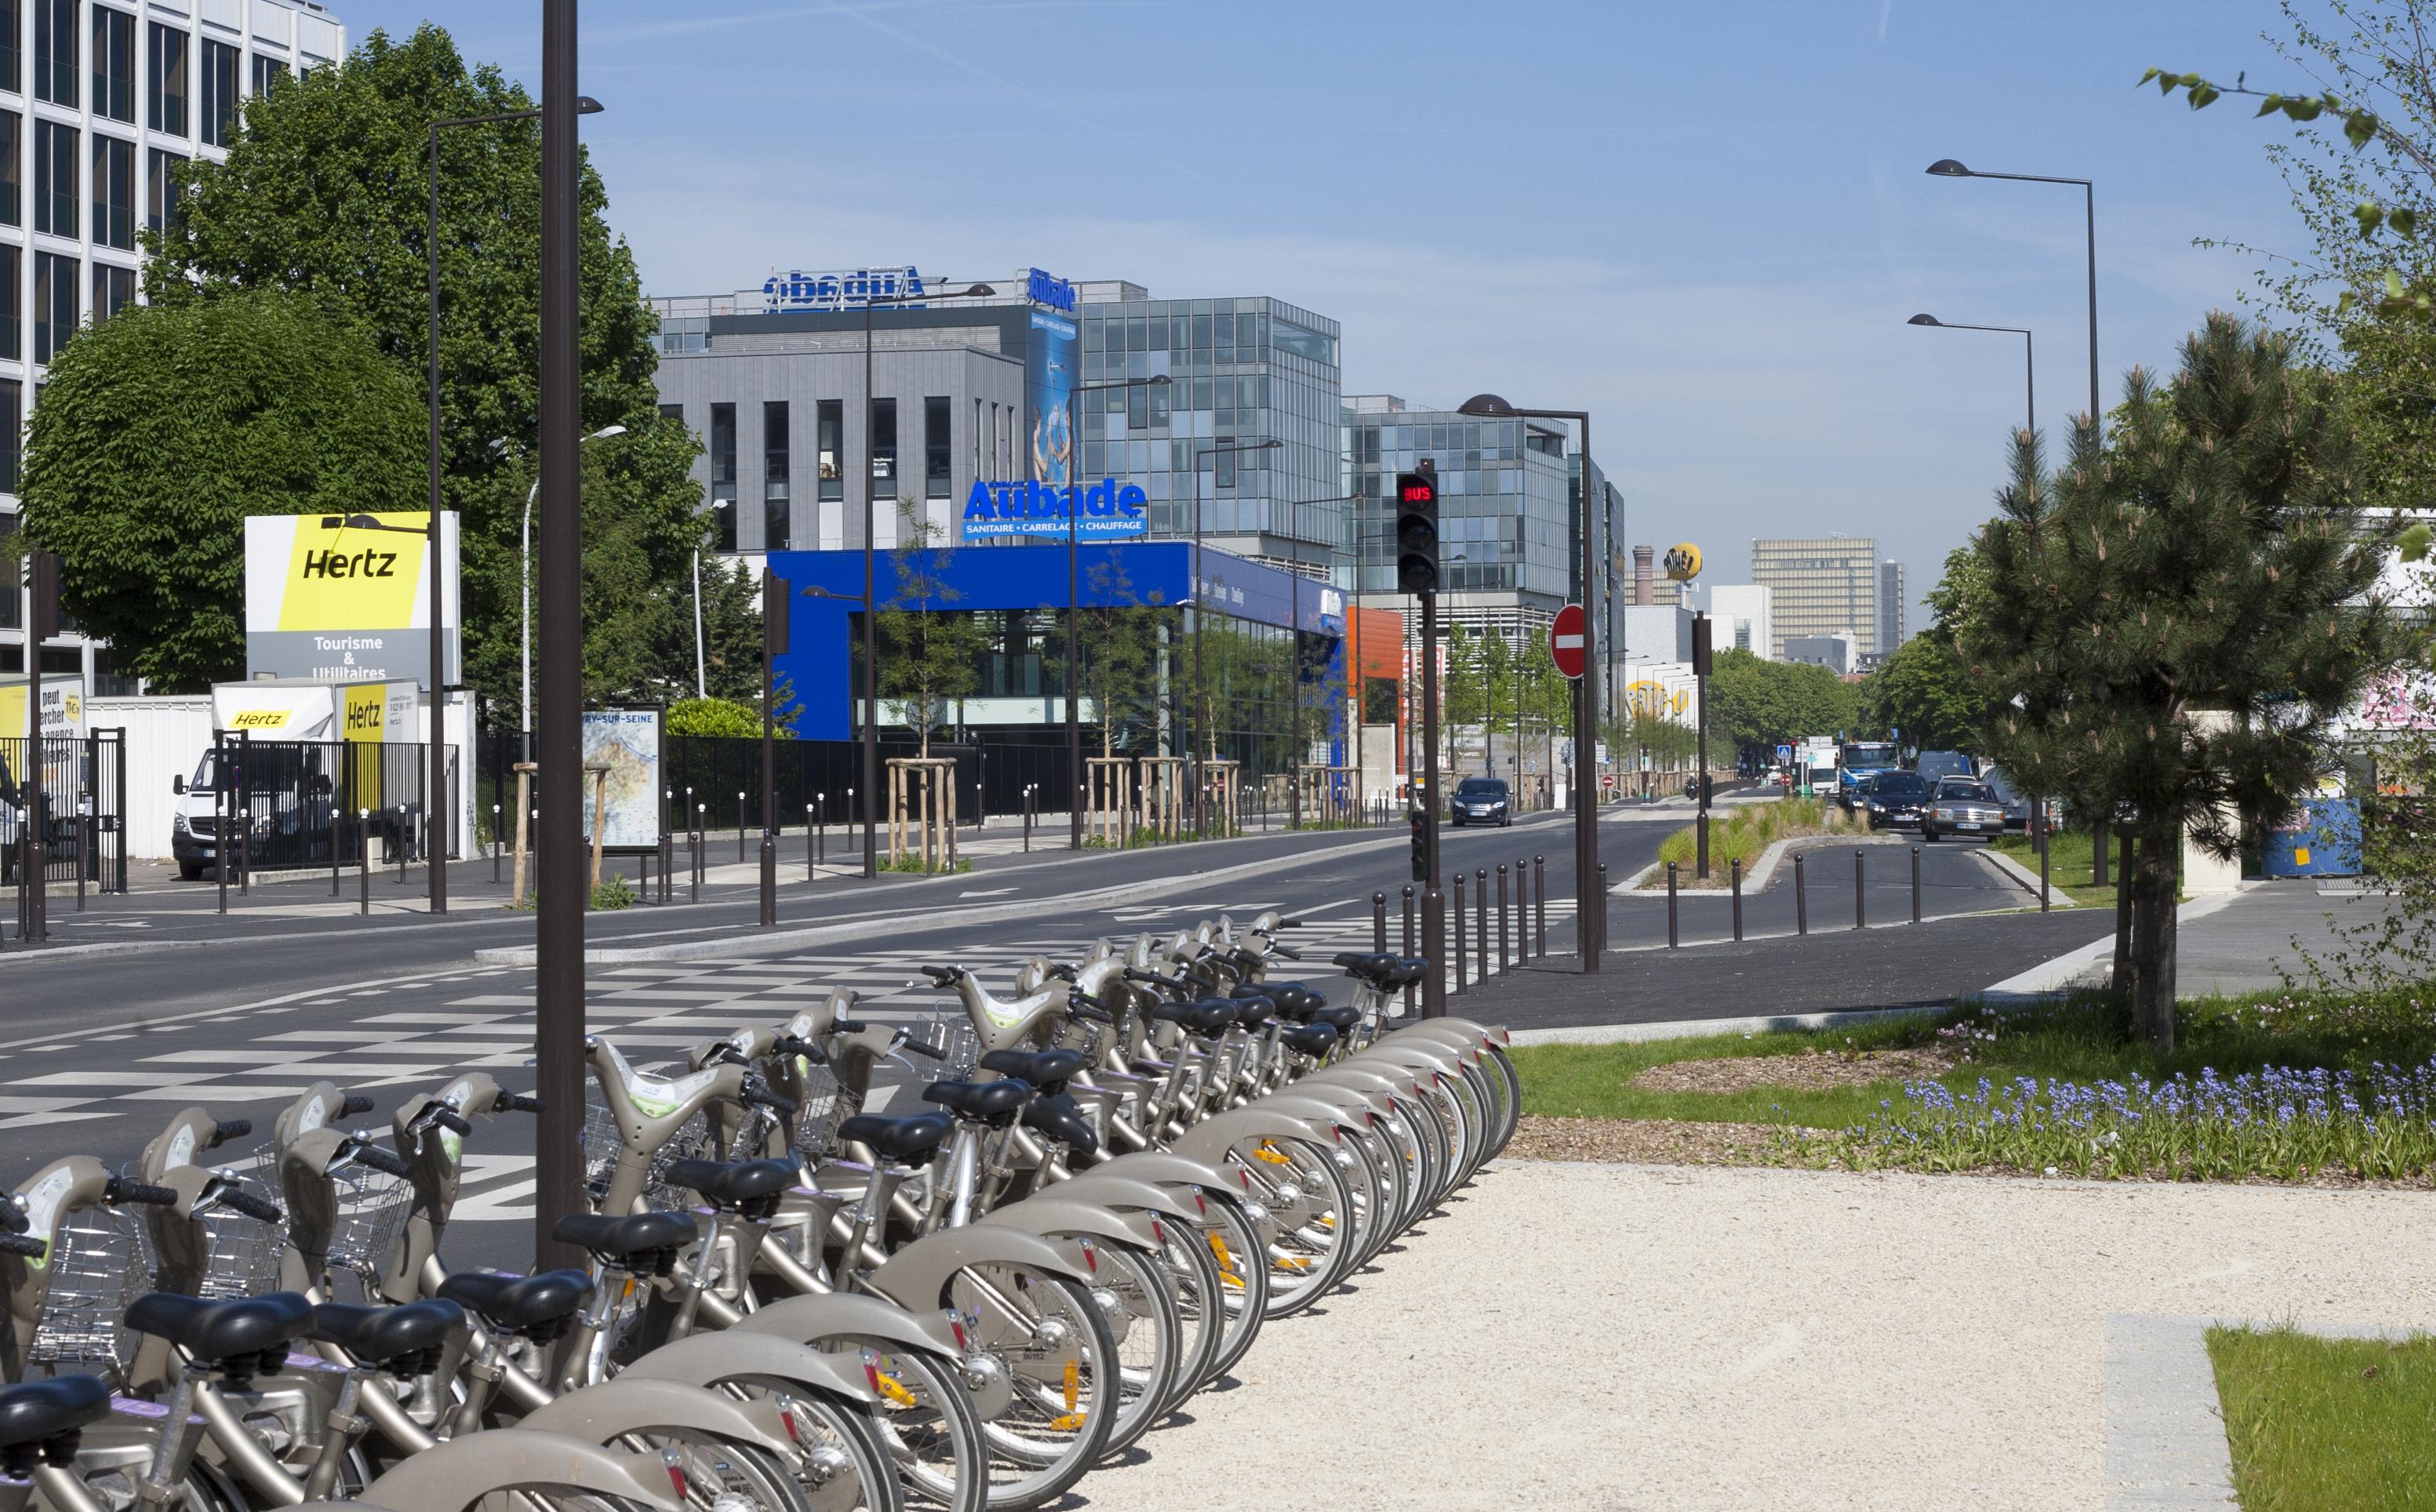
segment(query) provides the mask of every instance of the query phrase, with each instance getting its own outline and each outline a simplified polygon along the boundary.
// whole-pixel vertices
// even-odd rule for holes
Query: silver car
[[[1948,776],[1939,780],[1932,797],[1922,810],[1921,828],[1923,841],[1932,843],[1950,835],[1989,838],[2004,834],[2007,826],[2004,802],[1985,783],[1971,777]]]

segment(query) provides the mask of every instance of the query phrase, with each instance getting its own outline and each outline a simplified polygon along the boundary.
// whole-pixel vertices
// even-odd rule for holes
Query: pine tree
[[[2132,369],[2110,442],[2083,419],[2062,471],[2046,477],[2036,436],[2016,436],[2012,478],[1982,540],[1992,590],[1962,650],[2000,709],[1991,733],[1995,754],[2025,790],[2061,795],[2079,809],[2117,812],[2134,836],[2131,993],[2133,1029],[2162,1050],[2172,1047],[2180,846],[2184,833],[2219,856],[2236,852],[2243,826],[2277,823],[2334,758],[2329,724],[2402,650],[2402,632],[2371,592],[2385,547],[2383,527],[2364,513],[2351,443],[2326,374],[2295,368],[2285,338],[2217,313],[2183,345],[2181,373],[2168,384]]]

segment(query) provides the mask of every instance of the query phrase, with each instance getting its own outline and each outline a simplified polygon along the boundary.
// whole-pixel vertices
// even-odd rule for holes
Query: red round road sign
[[[1577,604],[1566,604],[1557,613],[1549,632],[1549,642],[1553,660],[1557,669],[1569,680],[1582,677],[1585,666],[1584,646],[1585,620],[1582,608]]]

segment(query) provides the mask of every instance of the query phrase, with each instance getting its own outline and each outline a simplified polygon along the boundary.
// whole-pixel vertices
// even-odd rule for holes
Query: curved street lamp
[[[2032,351],[2032,333],[2029,329],[1943,322],[1926,312],[1910,317],[1906,323],[1913,326],[1958,330],[1968,330],[2024,335],[2026,344],[2026,384],[2027,403],[2026,424],[2026,431],[2035,432],[2035,407],[2034,355]]]

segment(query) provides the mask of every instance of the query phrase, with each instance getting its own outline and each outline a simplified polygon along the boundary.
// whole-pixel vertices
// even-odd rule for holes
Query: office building
[[[1905,565],[1900,562],[1887,561],[1879,564],[1877,634],[1873,652],[1881,659],[1893,653],[1907,637],[1907,600]]]
[[[1784,660],[1792,663],[1825,667],[1839,677],[1852,675],[1862,669],[1863,653],[1858,651],[1854,637],[1844,632],[1827,634],[1794,636],[1786,638]]]
[[[344,58],[344,26],[310,0],[148,0],[148,5],[0,0],[0,538],[16,530],[23,427],[50,361],[84,323],[103,321],[143,297],[138,227],[159,228],[178,208],[177,171],[192,160],[222,161],[239,127],[244,101],[288,77]],[[70,634],[44,649],[45,676],[79,678],[90,692],[133,692],[132,681],[113,673],[109,650]],[[26,603],[13,581],[0,590],[0,676],[24,673]]]
[[[1635,605],[1624,608],[1621,661],[1628,668],[1645,664],[1691,664],[1694,651],[1693,611],[1675,605]]]
[[[1771,653],[1776,659],[1791,659],[1786,643],[1795,638],[1841,634],[1851,637],[1856,654],[1874,651],[1878,623],[1878,563],[1875,542],[1869,538],[1835,536],[1823,538],[1752,541],[1752,582],[1770,591]]]
[[[1764,660],[1774,659],[1772,589],[1758,584],[1714,584],[1708,589],[1708,612],[1713,623],[1713,650],[1737,649],[1749,652]]]

